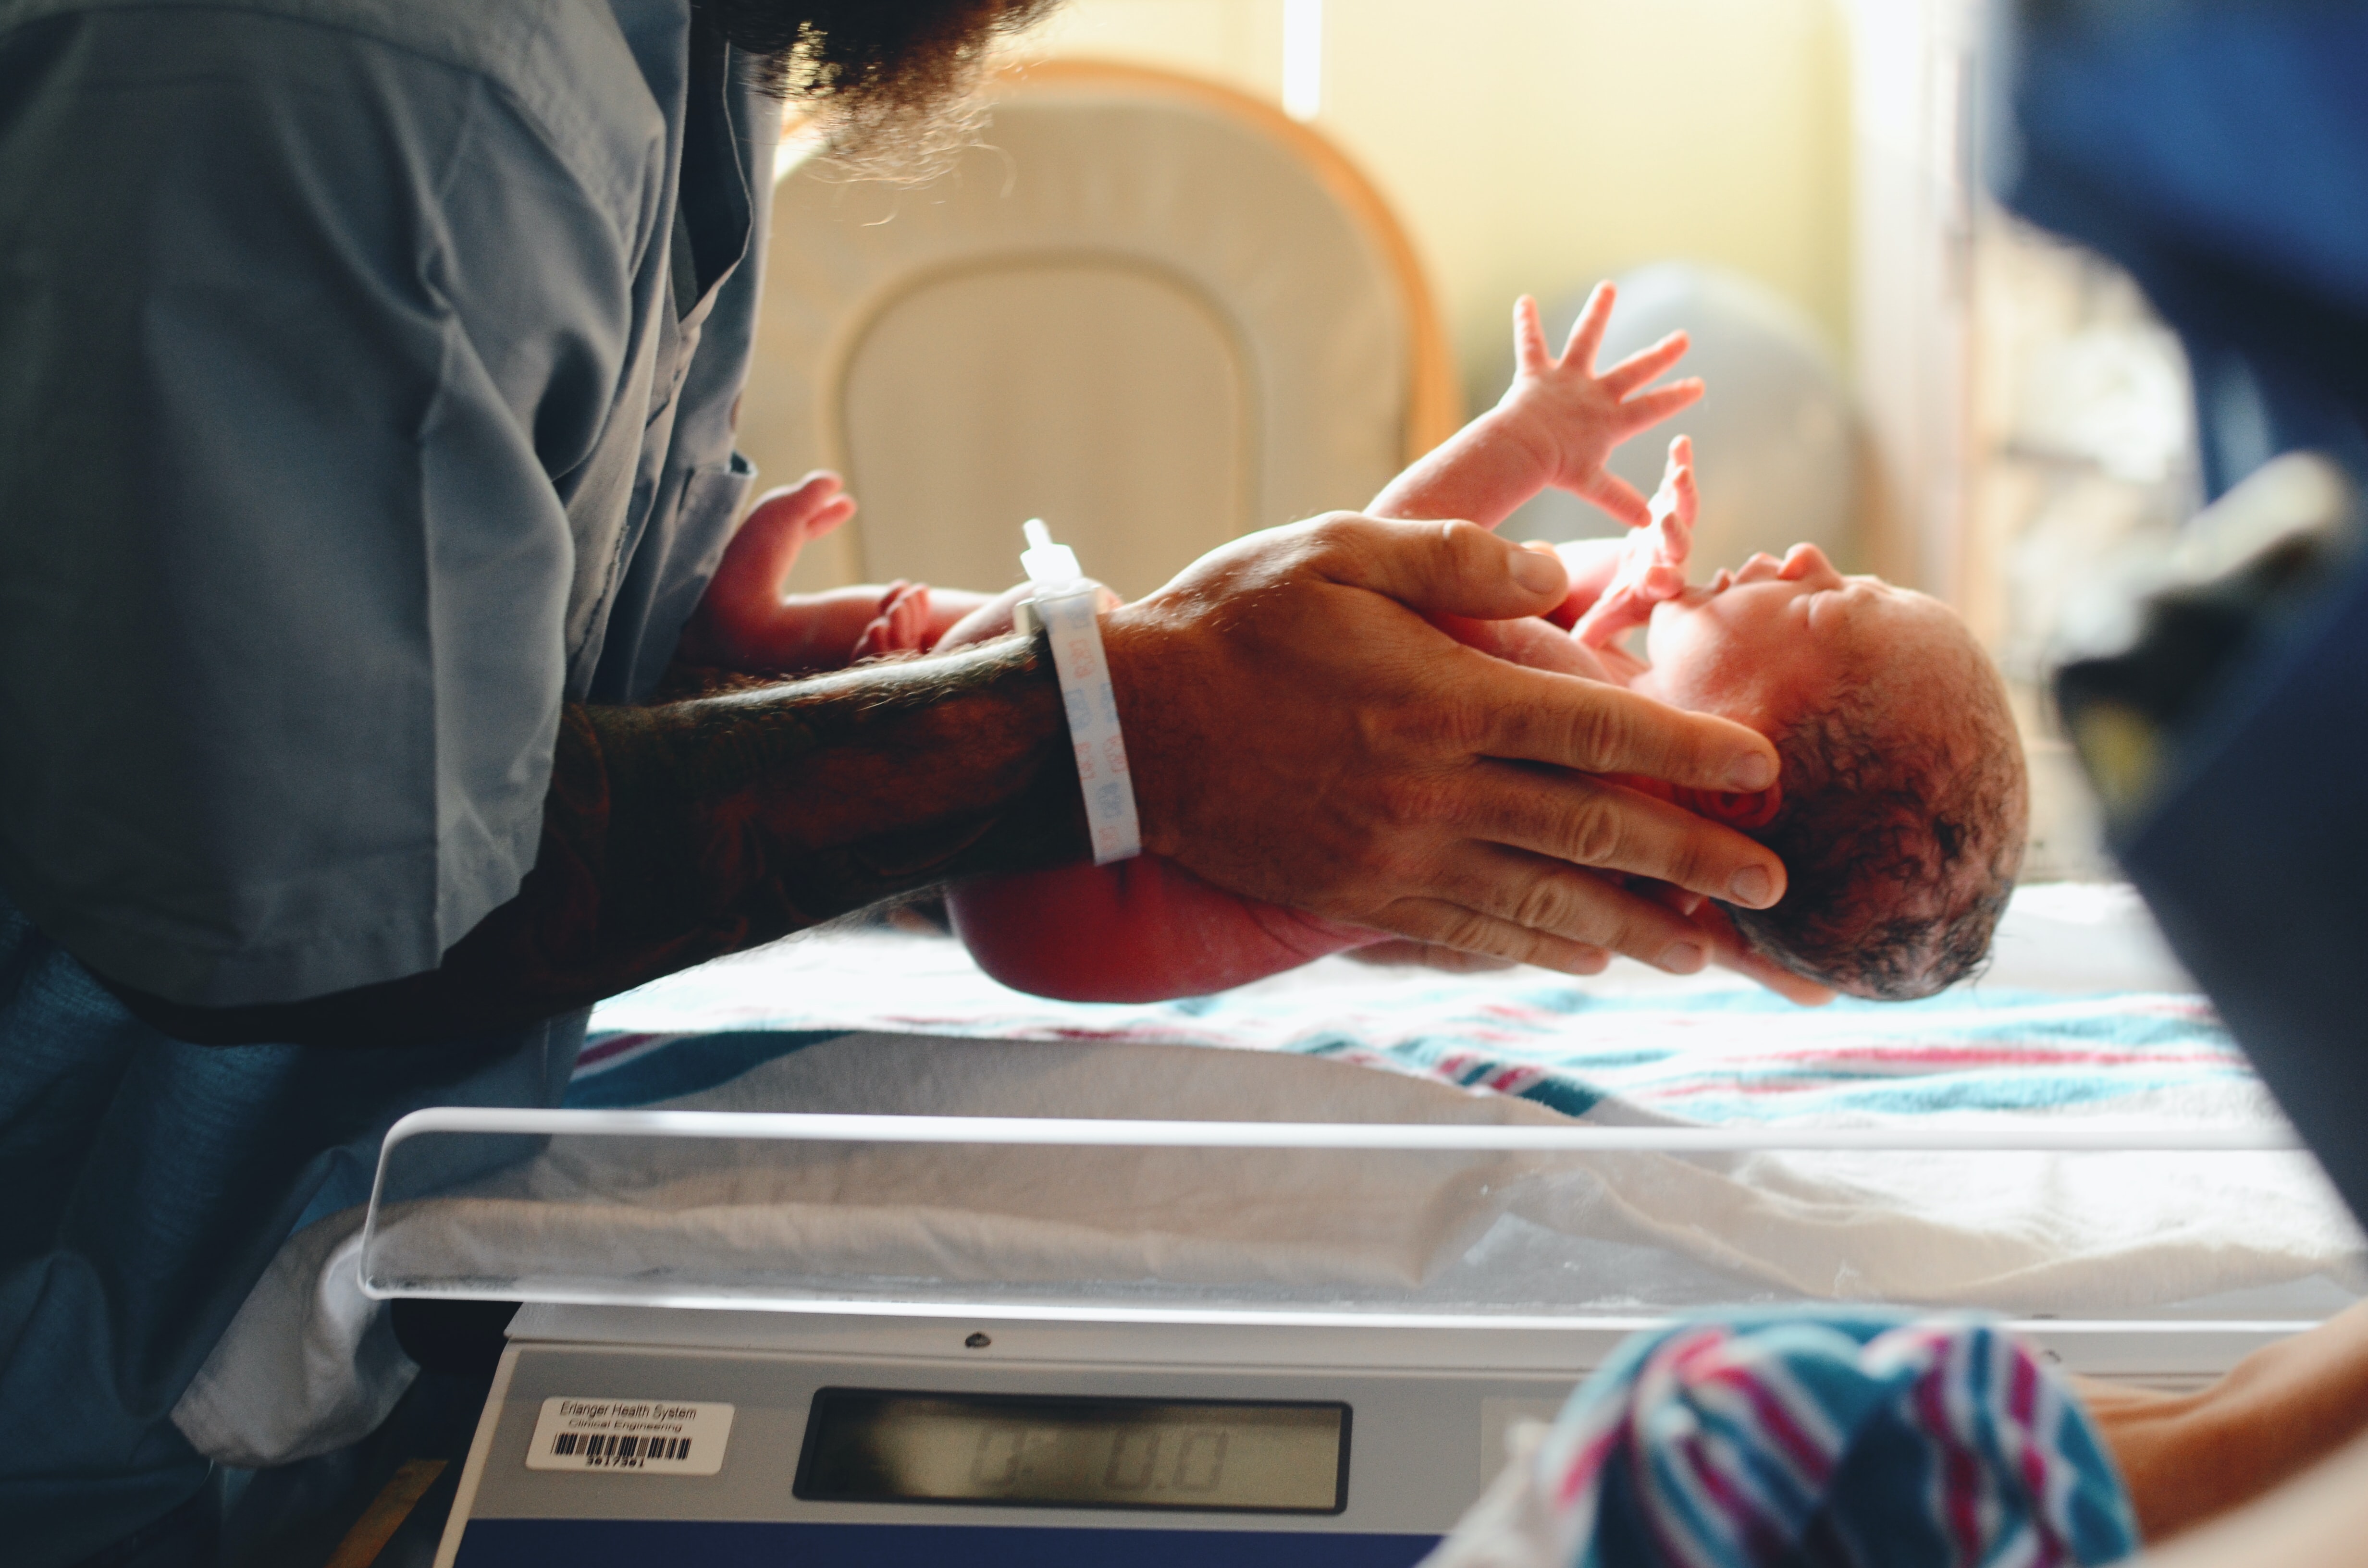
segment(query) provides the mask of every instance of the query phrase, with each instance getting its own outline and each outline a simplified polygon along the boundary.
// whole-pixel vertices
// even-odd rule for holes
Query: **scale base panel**
[[[1060,1563],[1128,1564],[1130,1568],[1209,1568],[1213,1542],[1208,1531],[1017,1526],[635,1520],[488,1519],[474,1522],[461,1540],[455,1568],[647,1568],[653,1561],[684,1560],[712,1568],[1042,1568]],[[1221,1538],[1226,1568],[1413,1568],[1437,1545],[1437,1535],[1234,1531]]]

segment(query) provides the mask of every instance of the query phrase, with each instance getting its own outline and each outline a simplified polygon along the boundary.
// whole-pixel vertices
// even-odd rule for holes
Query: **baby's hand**
[[[1573,638],[1590,648],[1603,649],[1649,619],[1656,605],[1682,594],[1687,586],[1686,569],[1698,507],[1690,438],[1681,436],[1672,441],[1663,482],[1649,506],[1650,525],[1628,535],[1617,571],[1611,584],[1572,628]]]
[[[926,650],[929,647],[931,597],[929,585],[900,579],[889,585],[879,597],[876,613],[863,627],[849,655],[849,663]]]
[[[1604,466],[1611,450],[1623,440],[1697,401],[1704,390],[1698,378],[1643,391],[1687,351],[1687,335],[1677,332],[1598,375],[1593,363],[1617,293],[1612,284],[1599,283],[1575,323],[1560,358],[1550,356],[1535,301],[1525,295],[1516,304],[1517,374],[1497,412],[1511,420],[1520,438],[1541,447],[1548,464],[1547,482],[1587,498],[1626,525],[1642,528],[1651,521],[1644,497]]]

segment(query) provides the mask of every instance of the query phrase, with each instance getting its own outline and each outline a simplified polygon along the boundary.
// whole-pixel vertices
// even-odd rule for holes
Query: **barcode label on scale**
[[[527,1454],[528,1468],[606,1472],[714,1475],[720,1471],[735,1407],[730,1403],[551,1397],[544,1401]]]

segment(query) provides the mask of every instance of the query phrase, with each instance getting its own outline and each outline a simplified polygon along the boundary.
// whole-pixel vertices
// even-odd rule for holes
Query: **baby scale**
[[[1749,1282],[1628,1240],[1548,1234],[1518,1220],[1517,1194],[1596,1179],[1621,1159],[1708,1159],[1799,1147],[1944,1153],[2291,1148],[2281,1133],[2050,1128],[2027,1133],[1120,1120],[436,1108],[406,1117],[386,1139],[361,1261],[370,1295],[520,1301],[443,1534],[438,1568],[545,1562],[580,1568],[792,1563],[806,1568],[1109,1564],[1403,1568],[1422,1559],[1500,1469],[1519,1424],[1552,1419],[1574,1385],[1626,1335],[1692,1305],[1738,1299]],[[2296,1295],[2017,1324],[2044,1350],[2079,1371],[2173,1385],[2198,1381],[2341,1303]]]

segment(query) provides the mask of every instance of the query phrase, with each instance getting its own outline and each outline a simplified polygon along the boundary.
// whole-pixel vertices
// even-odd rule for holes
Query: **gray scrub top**
[[[285,1000],[419,971],[514,889],[532,858],[561,700],[629,701],[648,691],[712,569],[750,474],[731,452],[731,410],[749,354],[777,119],[677,0],[0,0],[0,1558],[30,1568],[70,1562],[172,1510],[208,1476],[169,1413],[276,1249],[295,1227],[362,1199],[383,1127],[423,1103],[553,1104],[572,1068],[584,1018],[407,1051],[205,1050],[167,1040],[131,1018],[90,970],[197,1004]]]
[[[634,700],[655,681],[718,554],[751,474],[731,451],[730,407],[746,362],[762,232],[778,106],[725,84],[722,49],[690,50],[681,0],[0,0],[0,883],[45,932],[108,977],[182,1003],[224,1006],[298,999],[423,971],[517,889],[533,859],[562,699]],[[697,77],[729,116],[684,116]]]

